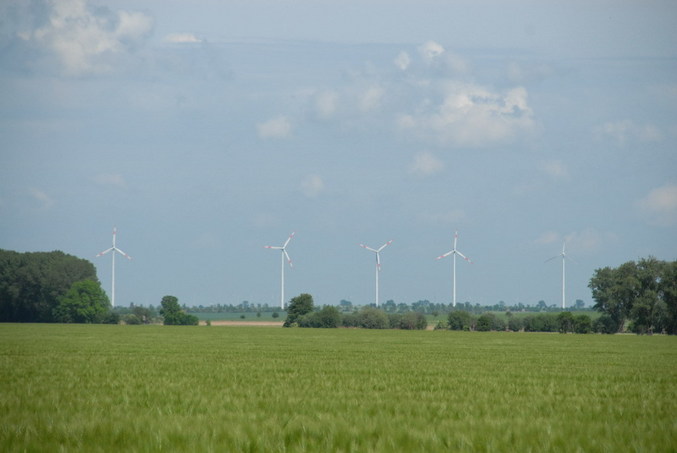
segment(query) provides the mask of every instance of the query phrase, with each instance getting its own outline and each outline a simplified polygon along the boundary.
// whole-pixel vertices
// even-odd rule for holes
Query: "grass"
[[[301,451],[648,451],[677,451],[677,337],[654,337],[429,331],[388,331],[257,328],[141,326],[28,325],[0,324],[0,451],[223,451],[270,452]]]

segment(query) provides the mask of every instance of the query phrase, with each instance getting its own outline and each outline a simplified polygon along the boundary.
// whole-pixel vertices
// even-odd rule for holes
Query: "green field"
[[[279,328],[0,324],[0,451],[245,451],[250,452],[323,451],[533,451],[608,451],[677,451],[677,337],[618,335],[614,336],[475,332],[332,329],[283,329]]]

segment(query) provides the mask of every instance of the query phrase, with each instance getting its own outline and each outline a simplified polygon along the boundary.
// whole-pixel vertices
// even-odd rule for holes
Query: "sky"
[[[452,248],[456,230],[459,250],[473,261],[457,260],[457,302],[561,305],[561,259],[545,261],[567,250],[566,300],[594,304],[587,284],[596,269],[650,256],[673,261],[677,255],[677,2],[651,0],[599,1],[283,0],[84,0],[0,1],[0,248],[22,252],[60,250],[93,262],[106,293],[111,294],[111,258],[95,256],[111,246],[113,227],[117,227],[117,246],[134,259],[116,259],[116,305],[158,305],[164,295],[174,295],[187,306],[249,303],[280,304],[280,252],[263,246],[279,246],[295,231],[287,249],[294,266],[285,270],[285,299],[309,292],[317,305],[375,302],[375,259],[360,243],[375,248],[393,240],[381,253],[380,301],[451,303],[452,259],[434,259]]]

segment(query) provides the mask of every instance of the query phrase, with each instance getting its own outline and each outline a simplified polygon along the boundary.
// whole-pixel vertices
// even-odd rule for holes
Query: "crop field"
[[[522,333],[332,329],[285,329],[279,328],[0,324],[0,451],[148,451],[253,452],[340,451],[345,452],[458,451],[677,452],[677,337],[620,335],[613,336]]]

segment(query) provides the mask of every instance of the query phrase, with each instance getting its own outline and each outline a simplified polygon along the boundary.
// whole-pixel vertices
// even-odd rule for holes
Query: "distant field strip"
[[[369,452],[453,451],[588,452],[608,451],[677,452],[677,337],[577,335],[475,332],[332,329],[271,329],[252,327],[202,327],[0,324],[0,451],[119,451],[282,452],[315,451]]]

